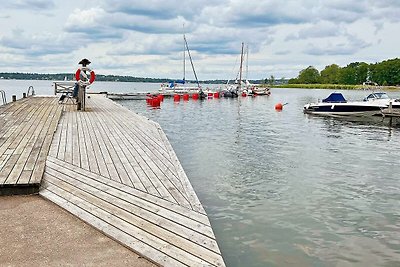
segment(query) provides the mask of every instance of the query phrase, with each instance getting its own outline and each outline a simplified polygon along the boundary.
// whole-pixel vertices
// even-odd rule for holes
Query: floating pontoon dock
[[[69,102],[59,105],[56,97],[30,97],[0,107],[0,195],[27,194],[38,192],[42,196],[52,201],[114,239],[150,260],[162,266],[225,266],[208,218],[165,134],[158,124],[136,114],[108,99],[103,95],[99,94],[90,96],[86,103],[86,112],[76,111],[76,106]]]

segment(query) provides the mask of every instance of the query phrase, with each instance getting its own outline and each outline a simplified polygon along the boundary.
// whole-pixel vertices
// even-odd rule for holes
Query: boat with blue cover
[[[396,99],[390,99],[386,93],[382,92],[374,92],[370,94],[361,101],[348,101],[344,98],[343,94],[338,92],[334,92],[320,102],[306,104],[304,107],[304,113],[320,115],[337,116],[373,116],[382,115],[382,110],[389,108],[390,103],[394,109],[400,109],[400,102]]]

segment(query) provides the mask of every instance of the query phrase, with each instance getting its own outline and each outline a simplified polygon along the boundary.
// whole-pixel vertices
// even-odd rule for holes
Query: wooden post
[[[26,98],[26,93],[23,93],[23,98]]]
[[[16,95],[12,95],[12,102],[15,102],[17,100]]]
[[[85,111],[85,92],[86,86],[83,86],[79,85],[78,97],[77,102],[77,110],[80,110]]]

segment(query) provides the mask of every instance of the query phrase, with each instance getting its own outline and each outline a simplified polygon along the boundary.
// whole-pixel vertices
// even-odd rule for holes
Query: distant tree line
[[[75,75],[71,73],[48,74],[30,73],[0,73],[0,78],[3,79],[29,80],[54,80],[52,81],[68,80],[70,81],[75,79]],[[96,81],[108,81],[131,82],[150,82],[159,83],[166,82],[170,79],[162,78],[148,78],[128,76],[105,75],[96,75]]]
[[[47,74],[31,73],[0,73],[0,79],[28,80],[45,80],[58,81],[67,80],[71,81],[75,79],[75,75],[72,73]],[[140,82],[163,83],[167,83],[172,81],[175,79],[161,78],[153,78],[141,77],[127,76],[107,75],[103,75],[99,74],[101,75],[96,75],[96,81],[102,81],[125,82]],[[228,80],[208,80],[200,81],[200,83],[207,84],[225,84]],[[264,81],[259,80],[253,80],[249,82],[256,83],[260,83]],[[187,80],[187,82],[196,83],[196,81],[192,80]]]
[[[377,83],[378,85],[391,86],[400,85],[400,59],[396,58],[395,59],[391,59],[377,63],[372,64],[368,64],[364,62],[356,62],[348,64],[346,67],[341,67],[335,64],[326,66],[325,69],[320,72],[314,67],[310,66],[300,71],[297,78],[289,79],[288,84],[334,84],[357,85],[368,81]]]

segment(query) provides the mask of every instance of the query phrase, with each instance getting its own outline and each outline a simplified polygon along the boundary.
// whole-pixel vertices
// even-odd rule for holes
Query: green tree
[[[310,66],[300,71],[299,75],[297,79],[299,83],[306,84],[312,84],[319,83],[320,81],[320,74],[318,70],[314,67],[312,66]]]
[[[288,84],[299,84],[299,80],[296,78],[292,78],[288,80]]]
[[[361,84],[367,80],[369,66],[367,63],[361,62],[354,62],[349,64],[345,67],[341,69],[339,77],[339,82],[342,84],[353,84],[351,85]]]
[[[320,76],[321,74],[321,83],[326,84],[338,84],[339,82],[340,68],[337,64],[333,64],[325,67],[325,69],[321,71]]]
[[[376,82],[379,84],[383,85],[384,81],[388,85],[399,85],[400,83],[400,59],[396,58],[397,59],[392,59],[380,62],[381,63],[371,64],[370,67],[371,77],[371,81]]]
[[[275,77],[272,75],[271,75],[269,80],[270,84],[270,85],[274,85],[275,83]]]

